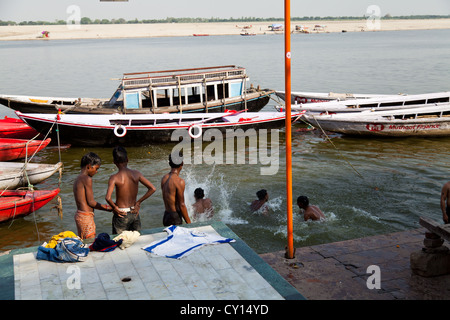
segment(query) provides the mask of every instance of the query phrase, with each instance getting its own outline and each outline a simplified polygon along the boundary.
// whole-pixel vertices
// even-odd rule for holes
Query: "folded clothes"
[[[117,241],[117,242],[111,239],[110,238],[109,234],[105,233],[100,233],[89,247],[90,250],[95,251],[108,252],[112,251],[118,246],[122,244],[122,240]]]
[[[164,229],[169,235],[164,239],[155,241],[148,245],[142,248],[147,251],[152,253],[170,258],[180,259],[198,249],[204,245],[234,242],[236,241],[234,239],[226,238],[220,236],[216,234],[206,233],[200,232],[194,229],[180,227],[173,225]]]
[[[122,240],[122,243],[119,245],[120,249],[124,249],[129,247],[130,246],[139,238],[140,234],[138,231],[123,231],[123,232],[114,238],[113,240],[116,241]]]
[[[35,259],[42,260],[46,260],[56,262],[81,262],[86,260],[90,250],[81,240],[73,238],[65,238],[60,240],[54,248],[48,248],[44,246],[39,246],[37,254]]]
[[[53,236],[52,236],[51,240],[45,245],[43,245],[47,248],[55,248],[59,241],[60,242],[62,239],[67,238],[71,238],[80,239],[76,234],[71,231],[65,231]]]

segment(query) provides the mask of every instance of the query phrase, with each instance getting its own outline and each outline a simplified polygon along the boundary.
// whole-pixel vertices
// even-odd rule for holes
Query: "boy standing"
[[[77,207],[77,211],[74,216],[78,232],[78,236],[82,239],[95,238],[96,232],[96,228],[94,220],[94,209],[107,211],[111,211],[112,209],[106,205],[101,204],[94,200],[92,178],[97,172],[101,164],[101,160],[99,156],[92,152],[90,152],[81,158],[81,172],[73,184],[73,191],[75,200]]]
[[[127,168],[128,160],[126,149],[120,146],[114,148],[113,153],[114,164],[118,167],[118,172],[110,177],[106,197],[106,201],[112,208],[114,214],[112,220],[112,234],[119,234],[125,231],[140,231],[141,227],[141,223],[139,213],[141,203],[153,194],[156,190],[152,183],[143,176],[139,171]],[[142,183],[148,190],[140,199],[136,201],[138,193],[138,189],[139,183]],[[116,200],[114,203],[111,198],[114,188],[116,191]]]

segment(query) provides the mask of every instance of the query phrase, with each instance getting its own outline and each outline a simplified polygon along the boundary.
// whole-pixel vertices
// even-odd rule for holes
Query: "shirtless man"
[[[309,203],[309,199],[305,196],[299,196],[297,199],[297,203],[299,207],[299,208],[304,210],[304,220],[306,221],[310,219],[313,220],[318,220],[325,219],[325,215],[323,213],[317,206],[311,205]]]
[[[164,175],[161,181],[161,186],[163,199],[165,207],[165,210],[163,218],[163,226],[177,225],[181,225],[183,218],[187,224],[191,223],[187,210],[184,199],[185,181],[178,176],[183,166],[183,161],[177,164],[172,161],[172,156],[169,154],[169,163],[171,170],[168,174]]]
[[[127,168],[128,158],[125,148],[119,146],[113,149],[113,154],[114,164],[118,167],[118,172],[109,178],[107,193],[105,199],[112,208],[114,214],[112,220],[112,234],[119,234],[125,231],[140,231],[141,227],[141,223],[139,213],[141,203],[153,194],[156,190],[153,184],[138,171]],[[137,199],[139,182],[147,188],[147,192],[138,200]],[[116,192],[116,201],[114,202],[111,197],[115,188]]]
[[[214,210],[213,209],[211,200],[208,198],[204,198],[204,190],[201,188],[197,188],[194,192],[194,196],[196,201],[192,206],[194,210],[194,221],[204,221],[211,218],[214,214]]]
[[[101,164],[101,160],[99,156],[92,152],[90,152],[81,158],[81,171],[73,185],[73,191],[77,209],[74,217],[78,232],[78,236],[83,239],[95,238],[96,232],[96,228],[94,220],[94,209],[106,211],[112,211],[111,207],[99,203],[94,199],[92,178],[97,172]]]
[[[444,185],[441,192],[441,196],[440,203],[443,216],[443,220],[445,224],[449,224],[450,222],[450,181],[445,184]]]

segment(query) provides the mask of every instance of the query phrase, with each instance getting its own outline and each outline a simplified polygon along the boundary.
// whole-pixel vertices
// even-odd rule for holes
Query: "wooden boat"
[[[432,105],[448,104],[450,101],[450,92],[441,92],[415,95],[395,96],[387,96],[383,97],[359,99],[340,101],[336,101],[312,103],[301,104],[292,106],[292,110],[306,110],[307,112],[326,113],[354,112],[366,110],[392,110],[404,108],[422,107]]]
[[[0,222],[2,222],[25,216],[40,209],[57,196],[61,189],[57,188],[53,190],[0,190]]]
[[[341,93],[337,93],[331,92],[327,93],[309,92],[291,92],[291,102],[293,105],[295,104],[316,103],[320,102],[339,101],[343,101],[359,99],[379,98],[382,97],[399,96],[397,95],[375,94],[363,94]],[[285,91],[274,91],[277,96],[285,101]]]
[[[214,67],[133,73],[125,73],[120,80],[120,84],[110,99],[76,98],[68,98],[0,95],[0,103],[12,109],[26,113],[57,113],[59,109],[65,113],[79,113],[112,114],[116,113],[131,114],[149,114],[199,112],[224,112],[224,110],[242,110],[246,109],[253,112],[259,111],[268,103],[273,90],[261,90],[252,86],[248,87],[249,79],[245,68],[231,65]]]
[[[21,120],[17,118],[12,118],[5,116],[6,117],[0,120],[0,138],[9,138],[26,139],[30,139],[34,137],[38,134],[35,130]]]
[[[315,127],[328,131],[350,135],[369,136],[401,137],[414,136],[425,136],[429,137],[450,136],[450,103],[445,104],[447,105],[418,107],[384,111],[372,111],[368,110],[359,112],[328,114],[305,113],[304,119]]]
[[[27,164],[15,162],[0,162],[0,189],[7,189],[12,190],[21,187],[28,186],[28,182],[33,185],[40,183],[51,176],[63,167],[61,161],[56,164],[49,164],[27,163]]]
[[[170,142],[172,134],[175,130],[187,130],[192,138],[200,137],[203,129],[216,128],[224,131],[228,129],[269,128],[283,127],[285,123],[285,112],[243,112],[209,113],[167,114],[129,115],[118,114],[114,115],[91,115],[85,114],[81,115],[67,114],[56,115],[48,114],[26,114],[16,111],[17,115],[38,131],[47,133],[56,121],[59,129],[59,138],[62,143],[81,146],[113,146],[119,144],[130,146],[139,146],[163,142]],[[292,112],[292,117],[298,117],[301,112]],[[51,133],[56,137],[55,132]]]
[[[28,156],[29,157],[35,153],[43,149],[50,143],[51,139],[49,138],[45,140],[30,140],[20,139],[0,138],[0,161],[8,161],[22,159]]]

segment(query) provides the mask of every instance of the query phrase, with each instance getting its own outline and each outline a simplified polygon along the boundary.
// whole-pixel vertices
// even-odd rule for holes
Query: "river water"
[[[296,247],[312,245],[417,228],[420,215],[441,220],[439,202],[441,186],[450,178],[450,138],[412,138],[396,139],[354,138],[337,135],[324,136],[318,132],[305,132],[294,126],[292,135],[293,163],[293,198],[305,193],[325,213],[326,221],[304,222],[295,204],[286,204],[284,132],[279,132],[279,167],[275,175],[261,175],[262,164],[186,164],[181,174],[186,181],[186,197],[188,205],[192,203],[194,189],[202,186],[215,205],[215,219],[222,221],[258,253],[282,250],[286,244],[286,205],[292,205],[294,212],[294,243]],[[70,97],[111,97],[118,84],[114,79],[121,77],[121,73],[234,64],[246,67],[252,84],[284,91],[284,48],[282,35],[264,35],[252,37],[228,36],[85,40],[0,41],[0,93]],[[450,91],[450,30],[426,30],[420,31],[301,34],[292,34],[292,91],[298,91],[403,94]],[[80,170],[79,165],[81,157],[90,150],[99,154],[103,162],[98,174],[94,176],[95,200],[104,203],[108,177],[116,171],[110,148],[71,148],[61,149],[61,158],[64,164],[60,195],[63,203],[63,218],[59,218],[51,204],[29,216],[0,224],[0,251],[38,245],[64,230],[76,231],[73,215],[76,210],[71,187]],[[166,159],[175,144],[129,148],[129,167],[140,170],[159,190],[141,205],[142,226],[146,229],[162,226],[163,205],[160,188],[160,179],[169,170]],[[256,198],[255,192],[264,187],[270,195],[270,211],[268,216],[249,212],[249,203]],[[54,163],[59,160],[58,147],[49,147],[35,155],[34,162]],[[111,233],[111,213],[96,211],[97,232]],[[59,182],[56,175],[36,187],[40,189],[55,187]],[[0,116],[14,114],[6,108],[0,107]],[[262,110],[272,110],[276,102],[272,101]],[[244,152],[248,155],[259,151],[247,148]]]

